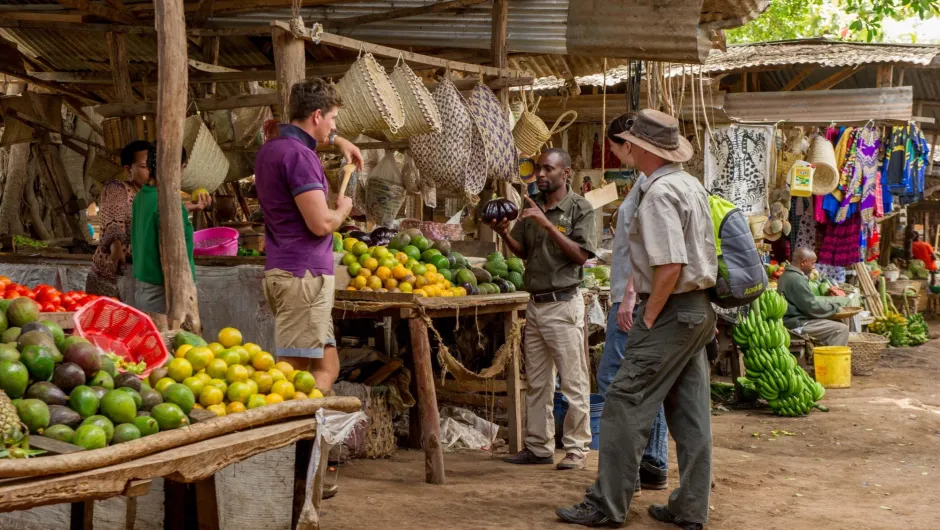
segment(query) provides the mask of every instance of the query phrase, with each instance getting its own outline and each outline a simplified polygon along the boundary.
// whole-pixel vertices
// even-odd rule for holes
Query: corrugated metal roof
[[[704,0],[702,7],[701,22],[705,24],[710,28],[719,29],[731,28],[743,25],[761,14],[770,4],[771,0]]]

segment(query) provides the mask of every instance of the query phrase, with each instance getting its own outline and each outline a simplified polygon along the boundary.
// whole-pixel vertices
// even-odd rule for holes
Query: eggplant
[[[356,231],[360,230],[354,225],[346,225],[342,227],[337,231],[341,234],[345,235],[352,231]]]
[[[506,220],[511,221],[517,219],[519,213],[517,206],[506,198],[495,198],[485,204],[482,211],[482,218],[485,223],[497,223]]]
[[[370,235],[360,230],[353,230],[348,233],[347,236],[367,244],[369,246],[373,246],[372,239]]]

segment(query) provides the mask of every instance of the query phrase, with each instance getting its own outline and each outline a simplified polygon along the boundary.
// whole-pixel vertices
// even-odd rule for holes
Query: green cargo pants
[[[647,443],[654,418],[663,404],[670,434],[676,442],[681,486],[670,494],[668,508],[677,519],[704,524],[707,520],[711,480],[711,450],[709,370],[704,348],[714,337],[715,315],[705,290],[671,296],[651,329],[643,322],[647,302],[642,299],[622,365],[609,387],[601,420],[598,478],[584,500],[615,521],[623,522],[630,507],[642,454]]]

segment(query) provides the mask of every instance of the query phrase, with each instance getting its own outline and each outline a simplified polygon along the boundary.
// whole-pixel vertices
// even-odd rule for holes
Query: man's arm
[[[617,315],[618,326],[622,331],[627,332],[632,329],[633,321],[633,313],[636,301],[636,294],[634,286],[633,275],[631,274],[628,279],[628,282]]]
[[[550,237],[570,260],[578,265],[582,265],[590,258],[590,254],[580,246],[580,244],[558,230],[547,217],[540,207],[530,197],[524,197],[530,206],[522,211],[520,216],[520,220],[531,219],[542,228],[546,230]]]
[[[338,230],[352,209],[352,200],[344,194],[337,197],[336,202],[336,209],[330,209],[327,203],[326,196],[322,190],[312,190],[295,195],[295,202],[300,210],[308,229],[313,233],[321,237],[328,235]]]
[[[646,305],[644,316],[644,322],[650,330],[654,325],[656,320],[676,286],[683,266],[682,264],[668,264],[654,267],[652,291]]]
[[[527,254],[524,243],[518,240],[519,234],[523,233],[522,220],[518,221],[513,231],[517,235],[513,235],[508,229],[509,225],[509,221],[504,219],[503,221],[492,225],[493,230],[502,238],[512,253],[520,258],[527,259]]]

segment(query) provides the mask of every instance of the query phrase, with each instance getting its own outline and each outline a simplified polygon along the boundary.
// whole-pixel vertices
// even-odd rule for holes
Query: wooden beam
[[[306,55],[303,40],[296,37],[288,30],[274,25],[272,29],[272,39],[274,46],[274,55],[277,85],[278,105],[277,109],[281,122],[286,123],[290,121],[289,107],[291,90],[294,84],[304,79]]]
[[[879,88],[888,88],[892,86],[893,82],[893,64],[887,63],[885,64],[878,64],[877,68],[876,87]]]
[[[20,121],[32,127],[47,131],[56,133],[66,138],[95,147],[107,153],[112,153],[109,148],[101,144],[74,135],[40,122],[29,117],[12,109],[8,109],[4,114],[5,117]]]
[[[203,27],[213,12],[215,0],[199,0],[197,11],[192,21],[191,26],[197,28]]]
[[[863,68],[863,64],[858,66],[846,68],[828,77],[805,89],[805,91],[814,91],[827,90],[833,87],[852,76]]]
[[[135,16],[129,12],[116,9],[110,6],[93,3],[89,0],[58,0],[59,3],[66,6],[94,16],[118,23],[132,25],[142,22]]]
[[[65,13],[49,12],[27,12],[0,12],[0,24],[16,21],[33,21],[42,23],[49,22],[54,22],[72,24],[80,24],[87,21],[89,17],[80,13],[69,12]]]
[[[290,8],[293,0],[215,0],[213,14],[228,14],[246,12],[276,8]],[[303,7],[310,7],[336,4],[361,2],[363,0],[303,0]],[[153,4],[149,2],[140,2],[128,7],[129,11],[142,14],[153,12],[154,8]],[[187,15],[197,13],[201,3],[197,0],[184,3],[184,10]]]
[[[504,69],[509,67],[508,58],[508,46],[507,42],[508,24],[508,0],[494,0],[492,10],[491,43],[491,49],[493,64],[496,68]]]
[[[371,23],[376,22],[381,22],[403,18],[433,13],[437,13],[483,3],[490,0],[450,0],[448,1],[443,1],[433,4],[416,7],[396,9],[367,15],[328,20],[324,21],[324,25],[333,28],[349,28]]]
[[[220,37],[203,37],[203,59],[207,62],[217,66],[219,60],[220,46]],[[216,93],[216,83],[209,83],[208,87],[202,87],[201,94],[204,97],[213,97]],[[191,80],[189,84],[193,84]]]
[[[128,66],[128,60],[125,39],[125,35],[118,33],[110,32],[106,34],[112,78],[118,102],[132,103],[134,99]],[[130,141],[137,138],[136,129],[132,118],[122,118],[121,124],[124,131],[124,139]]]
[[[500,77],[521,77],[528,74],[524,72],[503,68],[497,68],[456,61],[450,61],[439,58],[366,42],[326,32],[316,32],[320,28],[316,27],[313,32],[308,28],[302,38],[320,43],[355,51],[361,51],[384,57],[395,58],[401,57],[405,62],[450,69],[455,71]],[[290,25],[286,22],[273,20],[270,24],[290,32]]]
[[[200,329],[196,290],[190,267],[188,254],[185,242],[179,202],[181,179],[181,163],[182,141],[187,102],[187,44],[182,0],[154,0],[157,35],[159,77],[157,107],[157,135],[160,140],[157,144],[157,165],[160,169],[158,203],[160,227],[160,252],[165,281],[167,308],[167,323],[171,329],[184,328],[198,333]]]

